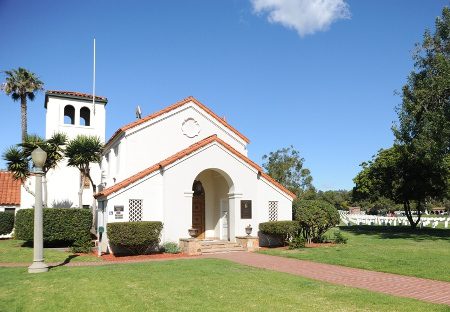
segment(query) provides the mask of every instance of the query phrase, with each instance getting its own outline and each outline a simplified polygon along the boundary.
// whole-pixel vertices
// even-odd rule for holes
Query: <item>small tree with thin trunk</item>
[[[89,179],[94,195],[96,192],[96,185],[92,179],[90,172],[90,163],[100,163],[102,158],[103,145],[98,137],[94,136],[79,135],[74,139],[69,142],[65,151],[65,155],[68,159],[68,165],[79,169],[81,177],[80,178],[80,188],[78,193],[79,199],[79,207],[83,207],[82,200],[83,192],[85,184],[85,178]],[[94,225],[96,221],[95,215],[96,201],[94,198],[93,203],[93,213]]]
[[[33,73],[21,67],[17,68],[19,69],[14,69],[5,71],[6,77],[6,81],[2,84],[1,89],[9,96],[15,101],[20,100],[21,106],[21,116],[22,138],[22,143],[25,143],[27,136],[27,100],[33,101],[35,97],[35,92],[43,90],[44,83]]]

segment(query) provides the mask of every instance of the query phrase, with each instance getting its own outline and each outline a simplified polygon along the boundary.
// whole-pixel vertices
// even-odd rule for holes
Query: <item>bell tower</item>
[[[103,144],[105,141],[105,132],[106,120],[105,107],[107,103],[107,98],[98,96],[95,96],[95,101],[93,101],[93,95],[69,91],[47,91],[45,99],[46,117],[46,139],[49,139],[54,133],[59,132],[67,134],[69,140],[74,138],[80,134],[98,136]]]
[[[55,133],[65,133],[69,141],[73,139],[78,135],[83,135],[98,136],[103,145],[105,142],[105,124],[106,114],[105,107],[107,103],[107,98],[95,95],[95,102],[92,95],[77,92],[67,91],[47,91],[45,97],[46,119],[46,131],[45,138],[48,139]],[[88,180],[81,176],[78,168],[67,166],[67,159],[63,159],[58,166],[47,173],[48,199],[48,204],[52,207],[52,203],[65,200],[69,200],[73,206],[78,206],[79,200],[78,194],[81,188],[83,188],[82,204],[84,208],[92,206],[93,200],[93,195],[92,188]],[[101,175],[101,170],[99,164],[92,162],[90,174],[96,186],[100,183]]]

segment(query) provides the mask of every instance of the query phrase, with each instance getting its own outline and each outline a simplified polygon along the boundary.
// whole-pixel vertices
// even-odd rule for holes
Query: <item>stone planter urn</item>
[[[245,228],[245,231],[248,237],[249,236],[250,236],[252,232],[252,228],[250,224]]]
[[[198,233],[198,230],[194,228],[190,228],[189,230],[188,228],[188,232],[192,239],[193,238],[197,237]]]

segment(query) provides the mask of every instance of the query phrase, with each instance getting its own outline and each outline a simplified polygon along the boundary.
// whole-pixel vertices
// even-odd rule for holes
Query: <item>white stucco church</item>
[[[94,195],[87,184],[84,192],[83,205],[88,206],[92,204],[94,196],[98,203],[98,226],[105,228],[108,222],[139,221],[162,221],[164,225],[161,241],[175,241],[188,236],[188,229],[192,227],[198,230],[199,238],[235,241],[236,236],[245,235],[245,227],[250,225],[256,230],[259,223],[271,220],[292,220],[292,203],[295,195],[264,173],[263,169],[247,157],[248,139],[233,127],[193,97],[188,97],[157,112],[129,123],[117,130],[106,143],[101,165],[92,163],[92,175],[100,190]],[[64,132],[72,139],[78,134],[97,135],[105,143],[106,97],[96,97],[94,105],[92,95],[65,91],[47,91],[45,100],[46,114],[46,139],[56,132]],[[63,162],[58,168],[48,174],[49,204],[54,200],[70,199],[76,204],[80,180],[78,169],[66,167]],[[31,207],[31,197],[23,191],[21,207]]]

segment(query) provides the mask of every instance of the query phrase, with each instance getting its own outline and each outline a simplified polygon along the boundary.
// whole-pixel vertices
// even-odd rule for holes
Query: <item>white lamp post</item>
[[[38,146],[31,154],[32,158],[35,168],[35,198],[34,221],[34,232],[33,251],[34,257],[32,265],[28,267],[28,273],[39,273],[48,271],[48,265],[44,263],[43,250],[43,218],[42,195],[42,183],[43,167],[45,163],[47,157],[47,153]]]

